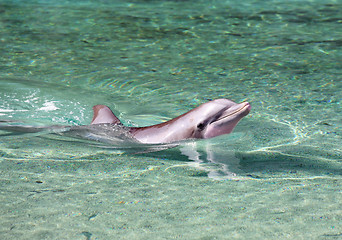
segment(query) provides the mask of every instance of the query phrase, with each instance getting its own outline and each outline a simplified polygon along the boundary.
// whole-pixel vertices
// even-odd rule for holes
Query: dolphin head
[[[250,112],[251,108],[250,104],[247,102],[240,103],[236,103],[228,99],[216,99],[203,104],[193,110],[195,110],[193,116],[196,120],[196,124],[193,135],[194,135],[194,138],[210,138],[225,134],[231,133],[240,120]]]
[[[145,143],[163,143],[179,141],[194,138],[210,138],[229,133],[231,132],[240,120],[250,112],[251,107],[248,102],[236,103],[228,99],[216,99],[203,104],[182,115],[163,123],[146,127],[138,128],[132,128],[131,132],[138,141]]]

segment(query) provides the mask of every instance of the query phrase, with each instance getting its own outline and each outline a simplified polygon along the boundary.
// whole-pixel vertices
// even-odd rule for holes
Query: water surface
[[[237,102],[250,101],[253,111],[240,122],[233,134],[207,140],[186,142],[177,147],[157,152],[132,154],[128,149],[104,148],[71,139],[62,139],[53,135],[26,134],[14,136],[0,131],[0,184],[1,214],[0,235],[5,239],[186,239],[342,239],[341,183],[342,163],[341,157],[342,39],[342,4],[338,1],[187,1],[38,1],[16,1],[0,2],[0,120],[22,121],[26,123],[42,125],[88,125],[92,117],[91,107],[96,104],[109,105],[125,124],[132,126],[150,125],[173,118],[210,99],[228,98]]]

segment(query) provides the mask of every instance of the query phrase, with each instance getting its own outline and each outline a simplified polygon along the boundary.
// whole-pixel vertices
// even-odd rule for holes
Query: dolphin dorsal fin
[[[121,124],[120,120],[116,117],[108,106],[102,105],[97,105],[93,106],[93,111],[94,113],[93,118],[91,124],[99,124],[104,123],[117,124]]]

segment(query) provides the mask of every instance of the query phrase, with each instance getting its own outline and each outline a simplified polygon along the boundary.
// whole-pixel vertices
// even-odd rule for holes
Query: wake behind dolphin
[[[30,126],[7,121],[0,121],[0,130],[17,134],[34,133],[52,133],[65,136],[100,142],[119,145],[132,144],[148,144],[170,144],[189,139],[203,139],[231,133],[240,120],[250,112],[251,106],[247,101],[239,104],[227,99],[216,99],[203,104],[171,120],[155,125],[143,127],[132,127],[124,126],[108,107],[104,105],[97,105],[93,107],[94,115],[90,125],[70,126],[61,126],[57,125],[47,126]]]

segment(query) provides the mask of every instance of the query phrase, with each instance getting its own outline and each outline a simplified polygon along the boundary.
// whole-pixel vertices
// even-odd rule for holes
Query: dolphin
[[[139,142],[147,144],[156,144],[177,142],[188,139],[203,139],[212,138],[221,135],[231,133],[240,120],[250,112],[251,108],[250,104],[248,102],[236,103],[228,99],[216,99],[203,104],[171,120],[155,125],[144,127],[130,127],[128,130],[132,137]],[[94,114],[91,125],[98,124],[104,124],[123,125],[120,120],[116,117],[108,106],[102,105],[97,105],[93,107]]]
[[[141,127],[132,127],[124,126],[121,121],[117,118],[109,107],[104,105],[97,105],[93,107],[93,117],[90,125],[70,126],[61,126],[57,125],[49,126],[34,126],[10,124],[1,124],[2,123],[10,123],[10,121],[0,121],[0,129],[18,134],[25,133],[34,133],[41,132],[52,133],[101,142],[113,143],[114,141],[122,143],[126,141],[142,144],[167,144],[189,139],[205,139],[231,133],[240,120],[250,112],[251,108],[249,102],[236,103],[228,99],[216,99],[205,103],[173,119],[156,125]]]

